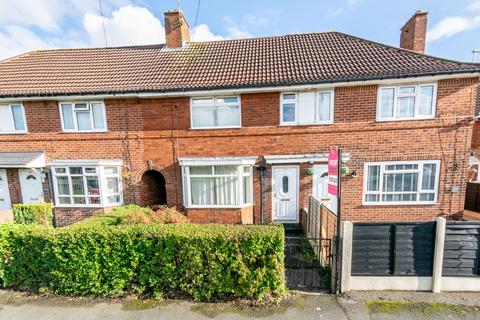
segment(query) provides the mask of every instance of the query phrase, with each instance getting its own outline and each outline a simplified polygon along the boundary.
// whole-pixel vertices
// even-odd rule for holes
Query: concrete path
[[[73,299],[54,297],[47,298],[43,297],[29,297],[15,293],[0,291],[0,320],[20,320],[66,320],[113,319],[117,320],[138,319],[223,319],[227,320],[249,318],[303,320],[347,320],[346,315],[338,304],[335,297],[330,295],[299,295],[277,306],[261,307],[235,306],[231,304],[198,304],[181,301],[158,302],[148,301],[143,303],[136,300],[130,300],[114,302]]]

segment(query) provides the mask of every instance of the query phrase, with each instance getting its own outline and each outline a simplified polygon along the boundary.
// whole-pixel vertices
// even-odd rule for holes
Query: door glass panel
[[[289,180],[288,176],[284,176],[282,179],[282,192],[285,194],[287,194],[289,190],[289,185],[288,187],[289,181]]]

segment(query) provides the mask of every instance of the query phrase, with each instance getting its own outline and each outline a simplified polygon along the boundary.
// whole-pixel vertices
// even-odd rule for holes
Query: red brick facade
[[[436,113],[436,118],[431,120],[376,122],[377,85],[337,87],[335,91],[334,125],[279,126],[279,92],[241,95],[242,129],[192,130],[190,126],[189,98],[127,99],[106,99],[108,133],[62,133],[57,101],[24,102],[29,133],[24,135],[0,135],[0,151],[44,151],[48,161],[55,159],[123,159],[124,199],[126,203],[145,203],[145,188],[142,184],[142,175],[149,169],[159,171],[165,179],[167,204],[184,210],[181,171],[176,159],[185,157],[257,156],[287,154],[323,153],[336,144],[352,156],[347,166],[358,173],[358,177],[346,176],[343,181],[342,208],[345,219],[357,221],[429,220],[438,215],[462,214],[473,125],[474,109],[478,78],[439,80]],[[365,162],[395,160],[421,160],[441,160],[440,183],[438,203],[433,205],[371,206],[362,205],[364,173],[363,168]],[[254,206],[241,209],[189,209],[186,215],[194,222],[248,223],[248,210],[253,210],[253,223],[261,222],[260,210],[263,206],[264,221],[269,221],[271,210],[271,165],[267,167],[261,187],[259,170],[254,169]],[[92,214],[92,210],[56,209],[56,224],[64,225]],[[300,208],[304,207],[312,186],[312,178],[305,173],[310,164],[300,164]],[[452,192],[452,187],[458,187],[460,192]]]

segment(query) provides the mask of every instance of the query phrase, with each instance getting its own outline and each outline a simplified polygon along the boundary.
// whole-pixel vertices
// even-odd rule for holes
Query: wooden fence
[[[447,221],[443,218],[437,218],[436,221],[415,223],[353,223],[346,221],[342,222],[340,238],[342,242],[341,248],[341,291],[360,290],[409,290],[438,292],[443,291],[480,291],[480,222],[472,221]]]
[[[312,242],[312,246],[319,248],[317,255],[322,265],[331,267],[332,261],[332,255],[331,240],[336,236],[337,216],[312,195],[309,195],[308,202],[308,208],[302,212],[301,223],[304,233],[308,239]]]

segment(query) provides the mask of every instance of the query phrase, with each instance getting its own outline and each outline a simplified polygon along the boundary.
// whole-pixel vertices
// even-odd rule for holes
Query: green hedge
[[[103,226],[89,228],[25,228],[9,232],[3,279],[6,286],[24,290],[70,295],[119,296],[131,293],[157,297],[189,297],[199,301],[207,301],[229,299],[261,299],[280,296],[285,292],[284,265],[284,235],[282,226],[245,226],[170,224],[162,225]]]
[[[19,224],[37,224],[45,226],[51,226],[53,218],[53,205],[50,203],[36,203],[34,204],[14,204],[13,209],[14,221]]]

